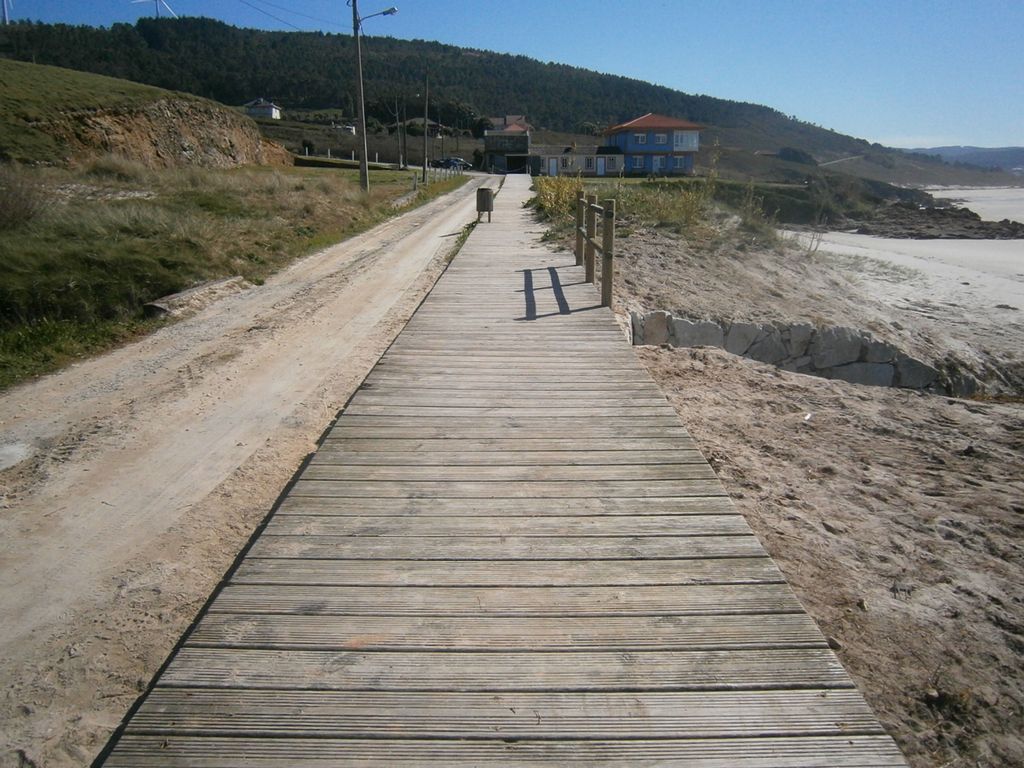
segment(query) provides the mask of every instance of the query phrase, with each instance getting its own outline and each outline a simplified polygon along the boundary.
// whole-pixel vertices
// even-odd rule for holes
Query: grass
[[[107,349],[154,327],[142,317],[142,305],[203,281],[239,275],[256,284],[296,258],[364,230],[394,214],[393,201],[411,190],[410,174],[384,171],[371,173],[371,195],[361,193],[356,171],[325,169],[276,169],[253,167],[229,170],[181,169],[156,171],[120,158],[107,157],[79,169],[0,167],[0,208],[13,196],[3,191],[13,185],[19,193],[45,199],[49,203],[27,218],[10,213],[0,241],[0,388],[55,369],[75,358]],[[458,187],[466,176],[423,186],[409,208]]]
[[[0,113],[0,160],[31,162],[48,159],[52,162],[60,162],[66,150],[63,142],[54,135],[36,127],[66,122],[68,113],[86,114],[98,109],[111,110],[137,108],[171,95],[168,91],[123,80],[78,72],[57,67],[29,64],[0,58],[0,85],[2,89],[4,106]],[[175,97],[184,100],[202,102],[198,97],[175,93]]]

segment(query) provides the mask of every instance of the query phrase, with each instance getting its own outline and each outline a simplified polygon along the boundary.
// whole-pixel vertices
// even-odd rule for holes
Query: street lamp
[[[360,168],[360,186],[364,192],[369,192],[367,135],[364,97],[361,52],[361,26],[364,21],[375,16],[389,16],[398,13],[398,7],[390,7],[380,12],[361,17],[358,15],[357,0],[348,0],[353,16],[353,34],[356,42],[357,60],[357,96],[361,151]]]

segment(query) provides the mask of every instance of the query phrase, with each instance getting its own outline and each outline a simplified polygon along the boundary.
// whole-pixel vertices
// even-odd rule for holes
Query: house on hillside
[[[694,158],[699,148],[699,133],[702,126],[685,120],[649,113],[636,119],[611,127],[604,132],[605,146],[617,149],[623,156],[625,174],[647,174],[664,175],[689,174],[693,172]]]
[[[525,115],[505,115],[503,116],[491,117],[487,118],[490,122],[494,130],[501,131],[511,129],[517,129],[527,131],[533,131],[533,126],[527,120]]]
[[[522,124],[514,123],[504,129],[484,130],[484,168],[498,173],[522,173],[531,172],[531,151],[530,130]]]
[[[247,115],[251,117],[268,118],[277,120],[281,120],[281,108],[269,101],[263,98],[258,98],[244,105]]]

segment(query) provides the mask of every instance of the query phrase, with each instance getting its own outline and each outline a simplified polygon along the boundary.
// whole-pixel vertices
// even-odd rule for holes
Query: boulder
[[[788,357],[787,349],[783,341],[781,332],[773,326],[765,326],[756,340],[748,349],[745,356],[758,361],[771,364],[779,364]]]
[[[878,340],[869,335],[865,340],[862,355],[863,361],[869,363],[890,363],[894,361],[899,353],[898,349],[889,343]]]
[[[895,363],[896,377],[895,386],[903,388],[924,389],[935,383],[939,377],[939,370],[920,361],[903,354],[898,354]]]
[[[828,378],[841,380],[851,383],[872,386],[892,387],[895,374],[893,365],[886,363],[875,363],[855,362],[845,365],[821,371]]]
[[[760,326],[752,323],[739,322],[731,324],[725,339],[725,349],[729,352],[736,355],[744,355],[760,334],[761,330]]]
[[[669,321],[671,316],[666,311],[654,311],[649,313],[644,317],[642,343],[646,345],[653,345],[657,346],[668,343],[669,337]]]
[[[633,345],[642,345],[644,342],[644,316],[640,313],[632,310],[630,313],[631,320],[632,342]]]
[[[860,359],[863,340],[859,332],[847,327],[836,326],[818,330],[811,341],[808,350],[815,368],[822,369],[833,368],[855,362]]]
[[[679,347],[712,346],[721,348],[724,344],[724,330],[714,322],[706,321],[693,321],[682,318],[672,318],[671,325],[670,343]]]
[[[805,355],[811,340],[814,333],[814,326],[806,323],[791,324],[788,329],[788,334],[789,356],[797,358]]]

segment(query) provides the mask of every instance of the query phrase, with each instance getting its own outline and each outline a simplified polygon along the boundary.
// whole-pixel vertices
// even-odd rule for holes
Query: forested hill
[[[816,154],[819,159],[865,152],[868,143],[793,119],[764,106],[689,94],[635,80],[517,56],[465,49],[433,42],[365,37],[364,64],[369,113],[386,122],[396,99],[408,99],[410,117],[429,68],[431,96],[444,123],[468,126],[475,117],[510,113],[527,115],[536,127],[559,131],[585,132],[650,112],[679,116],[716,128],[723,144],[769,150],[791,145]],[[354,46],[350,35],[240,29],[206,18],[146,19],[107,28],[40,24],[15,24],[0,30],[0,56],[98,73],[191,93],[236,106],[257,97],[267,97],[285,108],[340,108],[347,114],[354,113]]]

